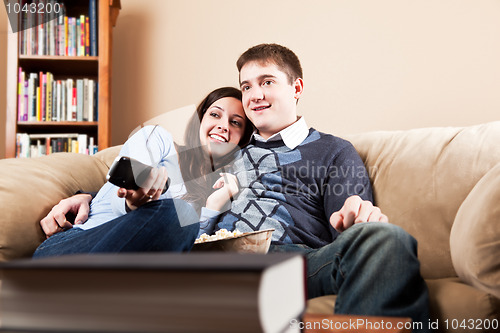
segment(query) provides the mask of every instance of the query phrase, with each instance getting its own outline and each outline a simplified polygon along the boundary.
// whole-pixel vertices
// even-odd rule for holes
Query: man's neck
[[[272,135],[265,138],[258,133],[254,136],[257,141],[264,142],[274,141],[281,140],[285,143],[285,145],[291,149],[295,149],[309,134],[309,129],[303,117],[301,117],[293,123],[277,133]]]
[[[267,140],[271,137],[279,133],[289,127],[296,123],[301,117],[297,116],[296,115],[296,119],[292,122],[273,133],[270,133],[262,132],[257,129],[257,133],[264,139]]]

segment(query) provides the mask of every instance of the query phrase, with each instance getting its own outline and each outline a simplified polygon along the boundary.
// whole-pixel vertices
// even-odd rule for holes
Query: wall
[[[300,56],[304,70],[305,92],[298,107],[311,126],[340,135],[376,130],[393,130],[432,126],[464,126],[500,119],[500,1],[436,0],[318,0],[307,2],[299,0],[255,0],[251,1],[231,0],[121,0],[122,8],[114,31],[112,144],[120,144],[137,125],[170,110],[198,102],[209,91],[221,85],[238,85],[235,63],[238,56],[249,47],[261,42],[277,42],[288,46]],[[4,9],[0,15],[0,74],[5,72],[6,19]],[[0,75],[0,98],[5,96],[4,75]],[[1,103],[0,121],[4,119],[4,99]],[[0,153],[3,148],[3,127],[0,131]]]
[[[7,37],[9,26],[8,22],[8,18],[3,4],[0,4],[0,71],[0,158],[5,158],[5,125],[6,119],[5,115],[6,103],[6,76],[7,54]]]
[[[168,110],[199,101],[210,89],[223,85],[238,85],[235,60],[247,47],[264,42],[277,42],[288,46],[300,56],[304,70],[305,92],[298,108],[311,126],[339,134],[433,126],[460,126],[499,120],[500,100],[500,1],[423,0],[419,1],[399,0],[317,0],[306,3],[300,0],[253,1],[217,0],[158,1],[154,0],[122,0],[122,10],[114,32],[113,143],[119,143],[127,137],[129,131],[143,121]]]

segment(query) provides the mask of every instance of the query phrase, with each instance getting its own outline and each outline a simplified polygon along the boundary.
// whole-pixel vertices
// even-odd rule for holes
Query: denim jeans
[[[184,201],[176,199],[164,199],[150,202],[128,213],[97,227],[86,230],[74,228],[56,234],[47,239],[38,247],[33,256],[35,258],[72,254],[112,253],[127,252],[150,252],[169,251],[176,252],[189,251],[193,245],[199,230],[198,216],[192,207]],[[182,227],[179,221],[183,221],[183,226],[189,221],[193,223]]]
[[[411,317],[414,323],[422,323],[422,330],[416,329],[412,332],[431,332],[428,328],[429,318],[429,304],[427,287],[419,271],[420,264],[417,258],[417,241],[402,229],[394,225],[383,223],[372,222],[357,224],[344,231],[334,242],[318,249],[313,249],[300,245],[271,245],[270,252],[284,252],[297,251],[304,254],[307,264],[307,286],[308,298],[312,298],[326,295],[337,295],[335,306],[335,313],[342,314],[351,314],[400,317]]]

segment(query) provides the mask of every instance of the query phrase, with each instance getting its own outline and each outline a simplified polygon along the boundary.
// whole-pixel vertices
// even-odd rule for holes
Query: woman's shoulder
[[[142,137],[147,140],[150,140],[154,138],[173,143],[174,141],[173,135],[166,129],[163,127],[159,125],[147,125],[140,128],[131,135],[135,136],[137,135]]]

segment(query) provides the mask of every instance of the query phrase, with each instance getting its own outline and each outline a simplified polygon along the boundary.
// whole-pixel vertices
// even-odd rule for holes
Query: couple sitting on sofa
[[[335,313],[412,317],[414,322],[428,323],[428,295],[426,285],[419,272],[416,240],[399,227],[386,223],[360,223],[365,222],[387,222],[387,217],[374,205],[370,181],[364,165],[354,147],[348,141],[308,128],[303,117],[297,118],[297,103],[303,91],[302,69],[298,58],[291,50],[277,44],[262,44],[251,48],[241,55],[237,62],[241,92],[231,88],[216,89],[203,100],[191,122],[196,129],[189,128],[186,133],[186,147],[176,146],[168,132],[158,127],[145,127],[125,142],[120,154],[160,165],[137,191],[125,189],[106,183],[93,199],[89,194],[80,194],[63,200],[40,222],[48,238],[35,252],[35,257],[76,253],[162,251],[188,251],[199,233],[217,228],[236,229],[244,232],[267,228],[275,228],[270,251],[298,251],[307,258],[307,291],[310,298],[332,294],[337,295]],[[65,216],[69,211],[77,215],[74,224],[67,221]],[[169,191],[161,193],[168,176],[170,180]],[[257,130],[248,145],[252,129],[251,121]],[[207,185],[215,181],[214,190],[209,190]],[[230,202],[230,208],[224,211],[223,206]],[[192,207],[203,207],[196,212]]]

